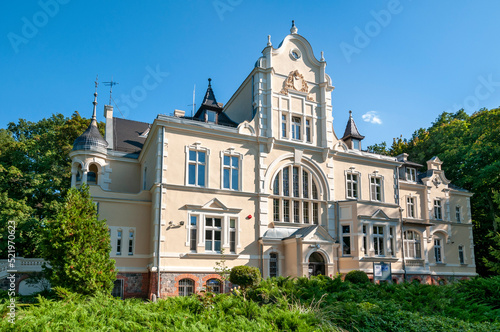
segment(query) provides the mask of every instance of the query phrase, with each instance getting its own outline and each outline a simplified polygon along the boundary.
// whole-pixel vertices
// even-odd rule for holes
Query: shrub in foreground
[[[358,270],[353,270],[349,272],[348,272],[345,277],[345,281],[348,281],[352,283],[358,284],[362,284],[369,283],[370,281],[366,273],[362,271]]]
[[[261,281],[261,276],[260,271],[257,267],[243,266],[237,266],[232,268],[230,274],[229,279],[231,283],[236,284],[240,286],[244,289],[255,286]]]

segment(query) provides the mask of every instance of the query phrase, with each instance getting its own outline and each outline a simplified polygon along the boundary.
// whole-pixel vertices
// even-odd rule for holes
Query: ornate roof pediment
[[[295,70],[290,72],[288,76],[283,83],[283,89],[279,92],[288,96],[289,90],[293,90],[304,93],[307,95],[307,100],[312,100],[312,99],[309,95],[309,90],[308,85],[304,78],[302,74],[300,74],[298,70]]]

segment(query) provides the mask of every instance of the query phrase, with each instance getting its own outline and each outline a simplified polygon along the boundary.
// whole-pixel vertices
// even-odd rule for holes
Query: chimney
[[[104,116],[106,120],[105,131],[105,139],[108,143],[108,149],[114,150],[114,142],[113,137],[114,135],[113,130],[114,132],[113,123],[113,106],[109,105],[105,105],[104,108]]]
[[[185,111],[181,110],[179,110],[175,109],[174,112],[174,116],[177,117],[184,117],[185,115]]]

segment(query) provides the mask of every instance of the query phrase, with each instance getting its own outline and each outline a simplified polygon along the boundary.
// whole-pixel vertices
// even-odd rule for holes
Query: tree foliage
[[[349,272],[348,272],[345,277],[345,281],[350,281],[348,282],[360,284],[369,283],[370,281],[366,273],[362,271],[358,270],[353,270]]]
[[[247,266],[236,266],[232,268],[230,274],[229,279],[232,284],[240,285],[243,289],[257,285],[261,279],[261,274],[259,269],[255,267]]]
[[[453,184],[470,191],[474,193],[471,202],[472,217],[474,225],[474,236],[477,271],[482,275],[488,275],[488,269],[483,263],[493,259],[489,248],[493,245],[492,238],[486,236],[491,230],[498,231],[498,216],[500,216],[500,206],[494,203],[494,193],[500,191],[500,109],[482,109],[470,116],[462,109],[455,113],[443,112],[428,129],[421,128],[415,131],[410,139],[396,138],[389,150],[385,142],[368,147],[368,151],[394,156],[404,153],[409,154],[409,159],[426,166],[426,161],[437,155],[443,162],[443,168],[447,177]]]
[[[7,220],[16,220],[16,242],[19,256],[30,257],[40,257],[39,239],[40,227],[43,220],[54,216],[56,204],[62,202],[65,194],[71,183],[71,162],[69,156],[74,140],[85,130],[89,123],[88,119],[81,118],[77,111],[70,119],[60,114],[56,114],[47,119],[43,119],[37,122],[32,122],[21,119],[16,123],[9,123],[6,129],[0,129],[0,193],[0,257],[6,258],[5,243],[1,239],[6,237]]]
[[[50,267],[45,266],[44,270],[53,286],[60,286],[81,294],[111,293],[116,275],[114,261],[109,258],[111,249],[109,233],[105,220],[98,220],[96,207],[90,196],[88,185],[83,185],[80,189],[72,188],[67,193],[64,203],[59,206],[57,214],[54,220],[48,221],[43,229],[43,247],[42,254],[44,259],[50,263]]]

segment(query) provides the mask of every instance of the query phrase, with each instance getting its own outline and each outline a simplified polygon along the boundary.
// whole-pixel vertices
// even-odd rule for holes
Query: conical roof
[[[352,116],[352,111],[349,111],[349,120],[348,120],[344,134],[342,138],[345,142],[346,139],[353,138],[361,140],[365,138],[365,136],[362,136],[359,132]]]
[[[80,150],[92,151],[99,152],[105,154],[107,153],[108,142],[101,135],[97,126],[96,114],[97,98],[97,92],[95,92],[93,106],[94,104],[93,115],[91,121],[88,127],[83,134],[82,134],[74,141],[73,146],[73,151]]]

